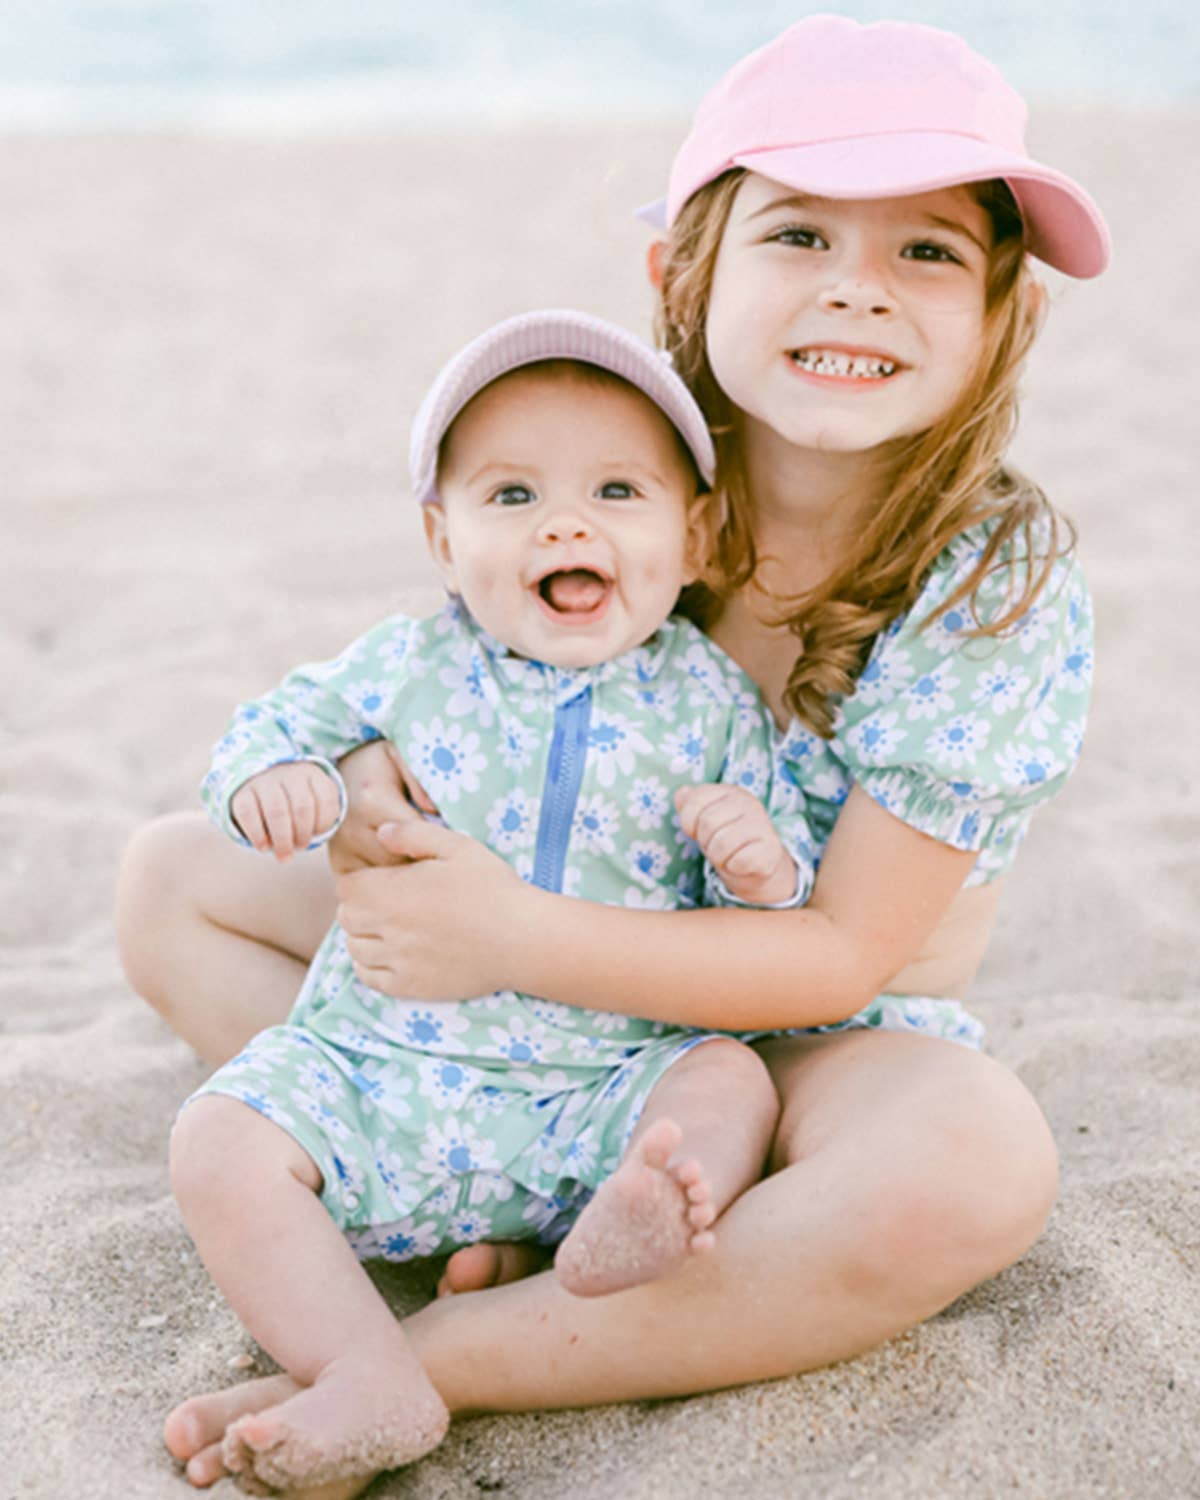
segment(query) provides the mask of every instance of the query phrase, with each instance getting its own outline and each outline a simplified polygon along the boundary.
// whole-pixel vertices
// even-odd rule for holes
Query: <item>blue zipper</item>
[[[574,698],[557,706],[541,808],[534,861],[533,884],[549,891],[561,892],[570,834],[586,761],[592,697],[590,684]]]

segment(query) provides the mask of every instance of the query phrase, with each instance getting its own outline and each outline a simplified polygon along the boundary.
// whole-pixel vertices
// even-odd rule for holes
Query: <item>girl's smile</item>
[[[866,388],[869,384],[890,378],[902,367],[901,362],[889,354],[856,346],[827,344],[819,347],[809,347],[791,351],[790,356],[798,375],[823,384],[833,381],[854,388]]]
[[[968,188],[957,187],[901,198],[842,200],[813,198],[749,172],[734,200],[715,265],[707,326],[707,351],[714,376],[732,403],[745,413],[747,441],[753,445],[755,431],[781,439],[793,449],[863,455],[929,428],[949,411],[975,369],[982,329],[990,229],[986,213]]]

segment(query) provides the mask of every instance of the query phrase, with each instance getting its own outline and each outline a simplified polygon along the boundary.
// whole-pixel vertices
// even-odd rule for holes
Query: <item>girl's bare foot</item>
[[[697,1161],[671,1162],[682,1139],[682,1131],[672,1120],[656,1120],[633,1146],[613,1176],[602,1185],[560,1247],[554,1266],[565,1289],[579,1296],[604,1295],[661,1277],[681,1262],[690,1252],[710,1249],[715,1240],[709,1228],[717,1216],[710,1187]]]
[[[327,1365],[310,1387],[298,1389],[276,1405],[250,1410],[227,1427],[221,1447],[224,1464],[243,1490],[253,1494],[309,1492],[316,1486],[362,1478],[412,1462],[441,1443],[450,1418],[443,1403],[406,1344],[356,1353]]]
[[[481,1243],[459,1249],[450,1257],[437,1287],[439,1297],[476,1291],[513,1282],[544,1269],[550,1261],[549,1253],[541,1246],[531,1243]]]

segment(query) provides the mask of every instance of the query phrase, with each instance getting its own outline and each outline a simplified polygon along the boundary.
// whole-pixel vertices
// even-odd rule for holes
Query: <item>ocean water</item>
[[[191,129],[284,134],[422,124],[473,128],[499,122],[645,117],[686,111],[733,61],[812,9],[832,10],[865,21],[887,18],[915,20],[956,30],[995,62],[1024,94],[1040,100],[1102,100],[1138,106],[1200,101],[1200,10],[1194,0],[938,0],[807,7],[775,0],[346,0],[0,0],[0,131]]]

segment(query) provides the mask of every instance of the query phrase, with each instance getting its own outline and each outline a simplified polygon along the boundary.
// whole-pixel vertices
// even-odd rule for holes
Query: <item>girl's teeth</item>
[[[895,373],[896,365],[892,362],[875,357],[860,356],[817,350],[799,350],[791,356],[794,362],[802,368],[813,373],[851,378],[882,379]]]

